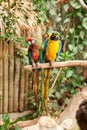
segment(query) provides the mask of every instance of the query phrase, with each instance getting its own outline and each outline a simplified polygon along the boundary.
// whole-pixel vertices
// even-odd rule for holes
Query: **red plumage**
[[[32,59],[34,63],[35,61],[35,63],[39,61],[39,58],[40,56],[38,44],[31,38],[28,39],[29,43],[29,49],[28,50],[30,54],[31,52],[31,61]]]
[[[30,38],[28,40],[29,44],[28,53],[29,63],[33,65],[31,66],[34,66],[33,62],[34,63],[37,65],[35,66],[38,66],[37,61],[38,63],[39,59],[40,56],[38,44],[36,43],[34,39]],[[32,80],[34,93],[35,101],[37,101],[38,97],[37,93],[38,94],[39,77],[39,70],[37,69],[34,70],[32,70]]]
[[[29,46],[29,52],[31,53],[31,57],[32,59],[35,63],[39,61],[39,57],[40,57],[38,45],[35,43]]]

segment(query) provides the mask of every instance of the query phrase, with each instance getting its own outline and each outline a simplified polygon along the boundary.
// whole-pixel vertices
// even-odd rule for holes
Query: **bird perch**
[[[39,62],[38,67],[34,66],[33,68],[32,65],[30,65],[23,67],[27,70],[38,69],[42,68],[40,69],[44,68],[42,69],[49,68],[62,68],[67,67],[80,66],[84,67],[87,66],[87,60],[74,60],[70,61],[66,61],[58,62],[53,62],[51,67],[49,64],[50,63],[42,63],[40,64]]]

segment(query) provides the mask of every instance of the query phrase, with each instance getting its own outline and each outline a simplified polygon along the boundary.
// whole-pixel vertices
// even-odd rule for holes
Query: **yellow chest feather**
[[[58,52],[59,46],[58,41],[50,40],[49,40],[46,48],[46,52],[45,59],[49,61],[54,61],[56,58],[56,53]]]

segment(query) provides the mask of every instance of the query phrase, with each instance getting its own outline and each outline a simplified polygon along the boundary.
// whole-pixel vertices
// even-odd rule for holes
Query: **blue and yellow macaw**
[[[62,42],[61,44],[59,33],[55,32],[53,32],[53,34],[52,32],[46,40],[45,39],[44,46],[44,60],[45,62],[49,62],[50,64],[51,66],[52,64],[52,62],[58,61],[58,57],[59,57],[62,45]],[[45,69],[44,72],[44,76],[42,90],[42,98],[44,103],[44,107],[47,115],[48,112],[47,109],[48,92],[49,90],[48,91],[49,87],[49,82],[51,71],[53,69],[49,68],[47,69]]]

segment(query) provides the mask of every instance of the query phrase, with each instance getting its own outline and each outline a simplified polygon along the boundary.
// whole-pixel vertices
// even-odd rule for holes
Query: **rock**
[[[60,124],[64,129],[71,130],[73,126],[73,120],[70,118],[66,118],[68,119],[62,120],[64,121]]]
[[[87,99],[87,87],[83,87],[81,91],[81,92],[78,93],[74,95],[72,99],[70,101],[67,107],[60,115],[58,119],[58,123],[61,124],[64,120],[69,119],[71,118],[74,124],[76,121],[76,117],[75,119],[76,115],[76,111],[77,111],[80,104],[84,99]]]
[[[51,118],[47,116],[44,116],[40,118],[38,122],[39,124],[39,126],[44,127],[53,127],[57,125],[57,123]]]
[[[58,125],[55,121],[56,120],[54,120],[51,118],[47,116],[42,116],[39,120],[37,124],[32,126],[23,128],[22,130],[64,130],[64,128],[63,127]]]
[[[79,106],[83,100],[87,100],[87,86],[85,87],[83,87],[81,91],[81,92],[78,93],[74,95],[72,99],[71,98],[70,102],[65,110],[65,111],[62,112],[59,117],[57,123],[58,121],[58,124],[62,126],[67,130],[79,130],[79,127],[75,128],[77,126],[78,126],[76,119],[76,111],[78,110]],[[69,124],[67,123],[70,122]],[[73,125],[70,125],[71,124]]]
[[[64,130],[62,126],[58,126],[58,125],[55,121],[55,120],[50,117],[46,116],[44,116],[40,118],[38,122],[39,124],[39,130]]]
[[[28,127],[22,128],[22,130],[39,130],[39,125],[38,124]]]

